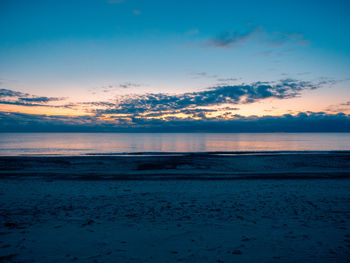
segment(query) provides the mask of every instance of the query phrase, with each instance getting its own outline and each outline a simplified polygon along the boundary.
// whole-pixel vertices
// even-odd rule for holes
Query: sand
[[[112,156],[107,155],[73,156],[22,156],[0,157],[0,177],[17,176],[21,178],[25,176],[43,177],[47,176],[50,179],[94,179],[98,180],[107,179],[212,179],[235,179],[276,178],[284,179],[289,178],[350,178],[350,152],[279,152],[231,153],[225,152],[217,153],[148,153],[116,155]]]
[[[22,157],[8,163],[5,171],[5,157],[1,157],[0,201],[0,262],[350,262],[350,181],[347,176],[347,155],[342,153],[340,157],[328,157],[327,172],[315,171],[316,163],[324,163],[325,159],[313,157],[315,164],[301,165],[300,160],[306,160],[298,155],[281,160],[300,164],[284,179],[266,176],[269,171],[281,175],[287,164],[280,163],[273,166],[277,159],[272,160],[261,174],[252,169],[254,177],[249,177],[249,170],[244,180],[240,169],[245,169],[242,163],[249,160],[261,160],[255,156],[239,161],[231,156],[222,162],[228,166],[241,163],[243,167],[226,174],[230,180],[211,180],[225,168],[211,166],[207,180],[200,180],[200,173],[183,180],[174,179],[171,169],[163,169],[169,177],[160,181],[161,168],[157,163],[165,161],[160,158],[154,160],[155,166],[139,172],[134,170],[137,176],[145,173],[151,175],[152,168],[157,177],[133,177],[141,180],[125,180],[118,176],[133,172],[132,167],[153,163],[145,159],[141,160],[128,158],[123,173],[114,172],[111,176],[111,168],[101,172],[103,180],[96,179],[98,169],[105,161],[111,165],[117,157],[92,157],[83,161],[82,157],[68,157],[76,163],[90,161],[91,165],[102,162],[89,176],[78,176],[81,167],[67,164],[67,171],[77,169],[73,177],[67,172],[53,173],[45,167],[52,167],[47,158],[41,157],[42,166],[35,168],[39,171],[35,176],[30,165],[25,163],[34,161]],[[221,158],[212,160],[207,158],[207,163],[215,163]],[[307,170],[313,170],[310,177],[304,176]],[[332,171],[341,176],[332,177]],[[196,167],[196,160],[191,167]],[[265,160],[272,158],[264,156]]]

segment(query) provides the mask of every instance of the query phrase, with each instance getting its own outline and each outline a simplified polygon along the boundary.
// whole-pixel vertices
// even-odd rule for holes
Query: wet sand
[[[72,156],[20,156],[0,157],[0,177],[4,178],[8,176],[23,178],[24,176],[45,177],[52,179],[88,179],[92,180],[115,179],[203,179],[268,179],[277,178],[281,179],[296,178],[312,179],[317,178],[348,178],[350,174],[350,152],[216,152],[212,153],[148,153],[109,155]]]
[[[124,157],[127,173],[110,172],[117,157],[64,157],[77,166],[64,162],[57,162],[61,157],[40,158],[16,157],[13,162],[4,161],[7,157],[1,157],[0,201],[0,262],[349,262],[350,254],[350,181],[347,176],[348,155],[343,153],[336,157],[322,155],[319,159],[297,155],[294,159],[277,156],[282,161],[277,165],[275,157],[263,156],[244,157],[238,161],[231,156],[210,158],[203,162],[195,161],[188,171],[200,163],[212,167],[205,179],[220,178],[224,180],[200,180],[200,171],[184,180],[173,180],[181,173],[161,169],[160,163],[169,163],[169,159],[157,158],[152,162],[144,157]],[[242,175],[251,175],[250,171],[243,173],[244,166],[252,157],[266,169],[242,179]],[[284,175],[280,172],[291,163],[297,164],[293,171],[283,179],[268,176],[269,172]],[[76,169],[74,174],[53,172],[45,167],[52,167],[51,161],[67,168],[67,172]],[[92,168],[89,176],[79,176],[78,172],[89,160]],[[237,167],[233,172],[217,177],[226,167]],[[101,178],[110,180],[98,180],[98,170],[108,162],[110,170],[100,170]],[[221,168],[215,169],[210,165],[226,158]],[[30,166],[33,159],[42,161],[42,165],[35,168]],[[123,180],[128,174],[143,180]],[[162,170],[170,177],[160,180]],[[326,166],[315,171],[317,162]],[[143,170],[134,170],[129,167],[141,167],[148,168]],[[136,177],[144,172],[149,177]],[[20,171],[27,171],[31,168],[30,172],[20,175]],[[312,176],[307,178],[309,169]],[[156,166],[146,166],[152,163]],[[310,164],[309,159],[315,160]],[[34,170],[40,171],[35,175]]]

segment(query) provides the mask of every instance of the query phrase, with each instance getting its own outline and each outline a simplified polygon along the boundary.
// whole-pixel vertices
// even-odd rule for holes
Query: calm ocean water
[[[340,150],[350,150],[350,133],[140,133],[27,133],[0,133],[0,155],[33,155],[38,154],[49,155],[53,154],[64,155],[81,155],[95,153],[115,153],[150,152],[197,152],[220,151],[307,151]]]

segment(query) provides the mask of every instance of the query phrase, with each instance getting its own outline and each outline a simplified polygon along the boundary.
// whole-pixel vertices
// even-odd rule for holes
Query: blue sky
[[[287,114],[297,115],[301,112],[322,112],[326,114],[349,113],[350,91],[349,87],[350,69],[350,1],[343,0],[327,1],[168,1],[112,0],[88,1],[32,1],[0,0],[0,89],[21,92],[28,100],[14,96],[4,96],[0,105],[0,111],[33,115],[89,116],[113,122],[118,126],[121,118],[127,118],[131,123],[134,117],[143,118],[139,115],[116,116],[100,115],[102,111],[116,112],[126,101],[135,103],[143,96],[145,110],[152,113],[149,93],[157,94],[157,100],[163,95],[180,96],[189,93],[196,97],[201,96],[209,90],[227,86],[237,90],[243,85],[257,87],[256,83],[270,84],[270,90],[276,89],[276,83],[299,83],[300,88],[294,96],[266,96],[250,102],[242,100],[232,102],[232,97],[225,101],[216,98],[212,104],[186,104],[192,109],[230,107],[235,108],[226,119],[234,119],[236,115],[248,117],[254,115],[262,117],[267,115],[280,116]],[[202,117],[177,112],[179,105],[157,115],[165,118],[197,119]],[[24,105],[23,101],[29,104],[28,98],[57,98],[43,102],[39,105]],[[219,120],[224,112],[220,109],[216,114],[201,115],[206,119]],[[308,81],[308,89],[303,83]]]

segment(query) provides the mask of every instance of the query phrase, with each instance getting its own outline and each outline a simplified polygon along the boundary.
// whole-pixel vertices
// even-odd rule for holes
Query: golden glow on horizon
[[[31,106],[4,104],[0,104],[0,112],[10,112],[27,114],[53,116],[61,116],[72,117],[87,116],[96,117],[97,122],[110,122],[115,123],[120,121],[132,123],[132,118],[145,119],[157,119],[167,121],[174,119],[191,119],[195,120],[208,119],[215,119],[228,120],[237,118],[237,115],[245,117],[254,116],[260,117],[265,116],[280,116],[286,114],[296,115],[300,112],[324,112],[330,114],[336,113],[336,108],[325,108],[323,103],[319,103],[319,101],[303,97],[297,97],[295,98],[282,100],[271,98],[247,104],[224,104],[213,106],[186,108],[190,113],[179,112],[180,110],[158,112],[154,111],[150,111],[133,116],[133,114],[104,114],[96,115],[95,110],[101,110],[108,109],[108,106],[100,105],[95,105],[87,103],[79,102],[70,107],[64,107],[67,103],[60,105],[58,101],[50,106]],[[341,111],[346,114],[350,114],[350,106],[344,106]],[[197,112],[195,110],[203,110]]]
[[[90,116],[94,114],[78,109],[80,110],[75,109],[63,108],[58,108],[43,106],[32,106],[14,105],[0,104],[0,111],[5,112],[11,112],[27,114],[39,115],[56,116]]]

